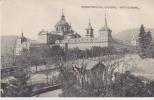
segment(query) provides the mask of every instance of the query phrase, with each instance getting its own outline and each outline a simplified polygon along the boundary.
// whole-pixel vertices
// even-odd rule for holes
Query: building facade
[[[99,36],[97,37],[95,37],[95,33],[96,35],[94,28],[93,28],[91,23],[90,20],[86,28],[85,29],[85,36],[83,37],[81,37],[78,33],[74,31],[71,25],[66,21],[65,16],[63,12],[63,10],[60,19],[55,25],[55,30],[50,32],[42,30],[39,34],[39,42],[45,44],[49,44],[51,47],[57,45],[61,47],[66,49],[70,49],[77,48],[81,50],[90,49],[93,47],[113,47],[117,50],[128,49],[136,49],[137,44],[137,40],[133,38],[133,40],[131,40],[131,43],[125,43],[120,40],[118,40],[112,37],[112,30],[109,28],[106,17],[106,13],[105,15],[104,22],[105,22],[103,27],[99,27],[101,28],[99,30],[95,30],[99,32]]]
[[[31,40],[27,38],[23,35],[23,32],[21,36],[22,37],[19,37],[16,41],[15,50],[14,51],[14,55],[17,56],[21,55],[23,51],[25,51],[29,52],[32,47],[38,47],[39,46],[37,41],[33,40]]]
[[[63,11],[62,10],[62,14],[60,20],[56,23],[55,28],[55,30],[51,32],[43,31],[42,30],[39,34],[39,39],[40,43],[52,44],[51,45],[51,46],[58,45],[62,47],[63,48],[67,46],[68,49],[77,48],[84,50],[85,49],[89,49],[94,46],[103,47],[109,47],[110,45],[111,40],[112,42],[112,37],[111,33],[112,33],[111,29],[109,28],[107,24],[106,15],[105,16],[105,24],[101,29],[100,27],[99,33],[99,37],[94,37],[94,30],[92,26],[90,20],[86,29],[86,33],[85,37],[81,37],[78,33],[73,30],[71,24],[68,24],[68,23],[65,18]]]
[[[95,37],[95,33],[91,23],[90,20],[86,28],[85,29],[85,37],[81,37],[78,33],[74,31],[71,25],[71,23],[69,24],[66,20],[63,11],[62,12],[60,19],[55,25],[55,30],[48,32],[50,31],[41,30],[38,34],[38,42],[39,43],[32,42],[34,41],[30,40],[23,36],[23,32],[21,37],[17,39],[16,44],[15,53],[13,54],[17,55],[21,55],[22,51],[25,50],[29,51],[31,47],[36,47],[37,45],[38,44],[38,46],[41,44],[49,45],[51,47],[57,45],[65,49],[70,49],[77,48],[81,50],[90,49],[93,47],[113,47],[117,49],[115,50],[120,50],[126,48],[128,48],[129,49],[133,47],[129,45],[131,44],[136,46],[136,42],[135,38],[130,44],[127,44],[115,39],[113,39],[112,34],[112,30],[109,28],[106,17],[106,13],[105,16],[105,23],[103,27],[102,27],[98,30],[99,34],[99,36],[97,37]]]
[[[43,44],[55,44],[55,41],[58,40],[70,39],[75,38],[81,37],[79,34],[72,29],[71,22],[70,24],[67,22],[63,13],[63,10],[62,13],[60,20],[55,24],[55,30],[51,31],[52,32],[44,31],[45,30],[40,31],[38,35],[39,37],[39,42]]]
[[[55,45],[58,45],[64,48],[64,47],[68,46],[66,47],[70,49],[74,48],[78,48],[82,50],[89,49],[95,46],[100,47],[109,47],[110,45],[111,40],[112,42],[112,38],[111,31],[112,33],[111,29],[107,26],[106,14],[105,17],[105,24],[101,29],[100,27],[99,33],[99,37],[94,37],[94,30],[90,22],[90,20],[88,26],[86,29],[86,33],[85,37],[79,37],[73,38],[67,34],[64,35],[64,37],[68,37],[61,40],[57,40],[55,41]]]
[[[22,32],[21,38],[20,36],[16,41],[16,44],[14,54],[17,55],[21,55],[22,51],[25,50],[29,51],[30,43],[26,37],[25,38]]]

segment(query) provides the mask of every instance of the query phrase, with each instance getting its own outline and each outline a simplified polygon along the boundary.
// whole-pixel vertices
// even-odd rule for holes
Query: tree
[[[142,24],[140,28],[140,32],[138,38],[139,36],[139,43],[140,51],[140,55],[144,56],[145,54],[144,55],[145,51],[145,48],[144,50],[145,46],[145,30],[143,24]]]
[[[37,47],[33,48],[35,47],[32,48],[31,46],[30,51],[27,55],[28,57],[29,55],[29,59],[28,59],[30,62],[30,66],[35,66],[36,68],[36,73],[37,71],[38,64],[39,65],[45,64],[45,59],[42,57],[41,52],[40,48],[41,49],[40,47],[36,48]]]
[[[151,32],[149,31],[150,32],[145,32],[144,26],[142,25],[141,24],[140,31],[138,38],[139,42],[140,52],[139,53],[141,57],[143,57],[147,56],[149,47],[150,47],[151,42],[152,38]]]
[[[151,32],[149,30],[146,35],[146,45],[149,46],[151,42],[152,38]]]
[[[10,81],[8,85],[5,89],[4,92],[6,96],[11,97],[20,97],[31,96],[32,90],[32,88],[27,84],[29,83],[27,83],[30,78],[30,69],[31,61],[30,57],[29,52],[27,49],[23,49],[22,53],[20,54],[22,55],[17,56],[15,59],[15,65],[17,66],[15,70],[15,71],[12,76],[16,79]]]
[[[6,88],[5,87],[4,92],[5,96],[10,97],[27,97],[31,96],[32,90],[32,89],[29,85],[28,87],[27,81],[28,81],[30,77],[27,73],[27,71],[26,67],[20,66],[20,68],[16,69],[15,74],[14,72],[13,77],[15,77],[15,80],[10,81],[10,82]]]
[[[75,84],[77,81],[77,79],[73,72],[71,68],[72,66],[73,65],[69,63],[65,63],[63,59],[62,60],[62,56],[61,58],[56,61],[58,61],[57,64],[60,72],[59,77],[60,82],[62,86],[63,93],[60,95],[65,97],[76,96],[80,96],[81,94],[79,90],[77,88],[76,90]]]
[[[150,91],[154,89],[153,88],[152,84],[146,83],[145,83],[141,81],[143,80],[138,77],[132,74],[128,71],[124,72],[126,73],[117,73],[116,76],[115,81],[112,86],[113,90],[113,96],[117,96],[120,97],[118,96],[127,97],[147,97],[152,96],[152,91]]]

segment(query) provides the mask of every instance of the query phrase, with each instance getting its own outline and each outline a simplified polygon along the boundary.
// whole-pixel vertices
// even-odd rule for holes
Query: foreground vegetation
[[[114,73],[114,80],[111,81],[107,84],[105,84],[106,82],[98,77],[96,77],[92,80],[93,84],[89,84],[84,80],[83,79],[81,84],[77,79],[77,75],[75,74],[74,73],[72,69],[64,68],[64,66],[61,73],[61,77],[63,93],[59,95],[61,96],[68,97],[153,97],[154,95],[154,82],[152,81],[145,81],[139,77],[137,77],[129,72],[129,71],[124,72],[126,73]],[[102,75],[101,73],[98,74]]]
[[[95,47],[89,50],[80,50],[77,48],[70,50],[64,51],[61,47],[57,46],[51,48],[47,46],[47,47],[32,48],[31,52],[29,52],[23,51],[23,52],[22,56],[17,56],[12,64],[19,67],[13,75],[16,78],[8,84],[2,84],[3,86],[3,91],[4,89],[2,96],[13,97],[31,96],[33,88],[26,83],[30,79],[29,72],[27,69],[30,66],[36,66],[36,70],[38,65],[49,65],[55,63],[59,68],[60,74],[59,78],[59,82],[62,86],[63,93],[59,95],[61,96],[68,97],[91,97],[89,96],[96,97],[100,96],[105,97],[115,97],[113,96],[122,97],[150,96],[154,96],[154,82],[150,81],[145,82],[140,78],[133,75],[129,72],[121,73],[116,73],[115,70],[118,66],[120,62],[116,62],[112,64],[108,62],[108,65],[104,65],[99,63],[94,67],[96,67],[96,71],[91,70],[90,71],[85,68],[89,66],[82,65],[81,68],[75,68],[79,70],[76,74],[73,69],[72,65],[69,65],[68,61],[74,61],[80,59],[84,59],[101,56],[115,57],[111,55],[117,55],[115,59],[119,59],[119,56],[123,55],[127,52],[125,51],[117,52],[113,47],[109,48],[105,48]],[[90,83],[87,82],[85,76],[88,73],[93,73],[92,75],[95,75],[95,78],[91,79]],[[104,79],[102,79],[102,75],[104,70],[103,67],[106,68],[111,68],[111,70],[107,71],[108,69],[105,70],[110,75],[106,75]],[[63,66],[63,62],[67,62],[67,66]],[[105,58],[106,62],[110,60]],[[81,80],[77,80],[79,76]],[[99,65],[98,69],[97,71],[97,67]],[[99,70],[99,68],[101,69],[103,70]],[[97,73],[96,75],[95,72]]]

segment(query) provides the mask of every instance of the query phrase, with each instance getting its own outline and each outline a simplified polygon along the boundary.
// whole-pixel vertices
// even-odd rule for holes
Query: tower
[[[94,36],[93,32],[94,30],[91,25],[90,19],[89,22],[87,29],[86,27],[86,37],[91,38],[95,37]]]
[[[104,27],[103,27],[99,30],[100,36],[101,43],[102,42],[106,42],[111,41],[112,38],[111,33],[112,32],[110,28],[108,27],[106,17],[106,13],[105,16],[105,23]]]
[[[22,30],[21,36],[20,40],[21,38],[21,44],[26,41],[28,40],[26,39],[28,38],[24,37],[24,34]]]

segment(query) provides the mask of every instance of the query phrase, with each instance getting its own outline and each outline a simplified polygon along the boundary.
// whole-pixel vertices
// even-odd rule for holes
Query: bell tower
[[[94,36],[93,32],[94,30],[91,25],[90,19],[89,22],[87,29],[86,27],[86,37],[89,38],[93,38]]]
[[[103,27],[99,30],[100,36],[100,40],[103,42],[107,42],[112,40],[111,32],[112,32],[110,28],[108,27],[106,17],[106,13],[105,15],[105,23],[104,27]]]

